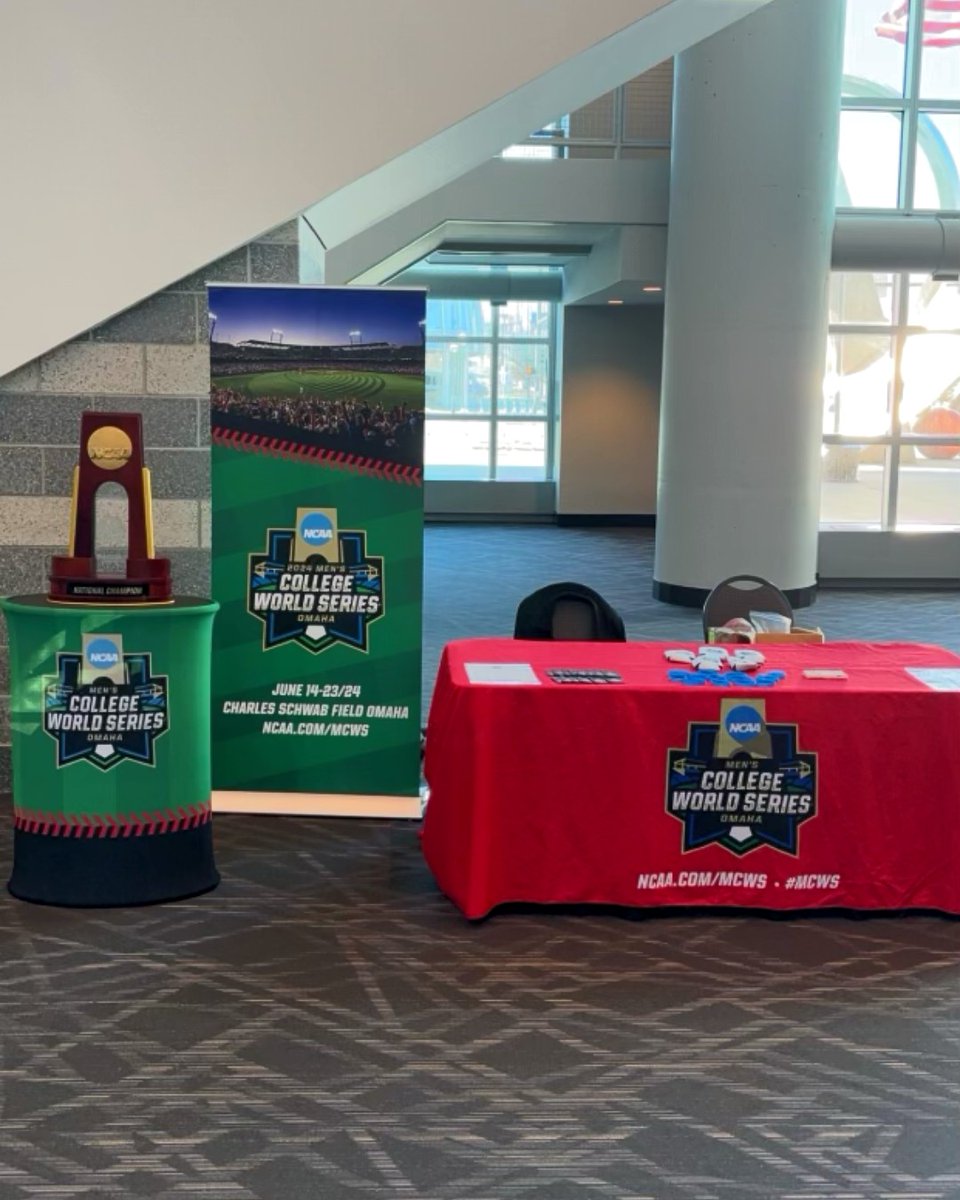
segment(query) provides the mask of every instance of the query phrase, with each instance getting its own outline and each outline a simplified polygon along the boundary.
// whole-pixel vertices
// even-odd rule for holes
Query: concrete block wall
[[[198,271],[67,344],[0,379],[0,595],[45,591],[50,554],[64,551],[68,530],[71,472],[77,460],[80,414],[86,409],[141,412],[147,460],[152,472],[157,550],[171,559],[175,590],[201,596],[209,591],[208,323],[205,282],[297,282],[299,255],[297,221],[293,221]],[[9,682],[6,629],[0,616],[0,793],[10,792]],[[122,560],[125,542],[122,500],[98,504],[98,552]]]

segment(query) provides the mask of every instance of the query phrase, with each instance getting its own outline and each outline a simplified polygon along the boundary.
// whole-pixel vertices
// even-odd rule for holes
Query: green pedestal
[[[149,903],[191,896],[215,887],[219,880],[213,860],[210,800],[210,664],[214,602],[185,598],[158,606],[83,606],[51,602],[40,595],[0,599],[9,629],[14,810],[14,865],[9,887],[14,896],[37,902],[73,906],[101,906]]]

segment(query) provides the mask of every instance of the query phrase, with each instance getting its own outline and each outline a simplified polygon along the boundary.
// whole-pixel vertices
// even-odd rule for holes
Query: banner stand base
[[[368,818],[420,819],[423,805],[422,796],[411,796],[227,791],[212,791],[213,813],[240,813],[266,815],[321,816]]]

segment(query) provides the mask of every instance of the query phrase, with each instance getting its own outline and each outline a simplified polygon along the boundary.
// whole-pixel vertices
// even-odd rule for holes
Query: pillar
[[[654,597],[679,604],[700,604],[716,581],[737,573],[762,575],[784,589],[796,606],[810,603],[815,595],[819,509],[822,396],[841,83],[844,5],[840,0],[774,0],[769,5],[678,56],[676,67],[654,587]]]

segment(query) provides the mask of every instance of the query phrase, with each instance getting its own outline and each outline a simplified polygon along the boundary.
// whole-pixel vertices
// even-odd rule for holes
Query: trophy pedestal
[[[163,558],[126,559],[126,576],[97,576],[95,559],[81,556],[53,556],[51,560],[49,597],[60,602],[77,603],[122,604],[162,603],[171,600],[170,560]]]
[[[210,799],[210,673],[212,625],[217,603],[180,597],[158,605],[64,604],[37,595],[0,599],[8,624],[10,649],[14,824],[14,866],[8,889],[17,897],[38,903],[69,906],[122,906],[173,900],[211,890],[220,881],[213,859]]]

